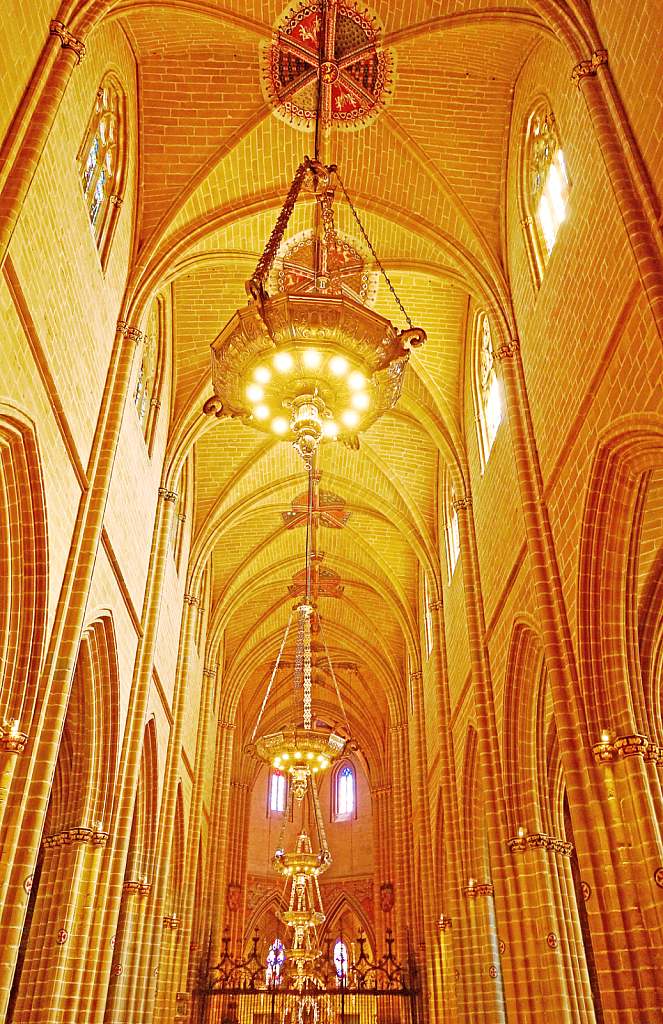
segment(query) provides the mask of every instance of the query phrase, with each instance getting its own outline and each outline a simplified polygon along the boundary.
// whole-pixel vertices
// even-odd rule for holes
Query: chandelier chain
[[[389,278],[367,234],[357,212],[339,175],[336,168],[336,177],[364,239],[378,266],[397,304],[411,329],[414,327],[412,320],[408,315]]]
[[[310,159],[306,156],[303,162],[299,165],[292,182],[288,195],[255,270],[248,284],[262,293],[264,281],[271,268],[299,194],[306,172],[310,166]]]
[[[252,734],[251,742],[255,741],[255,736],[263,714],[267,701],[269,697],[274,679],[277,672],[289,631],[294,612],[291,612],[279,652],[261,708],[257,721]]]
[[[351,731],[344,704],[342,699],[334,670],[332,661],[329,655],[324,629],[322,625],[322,621],[320,617],[318,617],[322,637],[328,664],[329,664],[337,696],[348,731],[348,735],[351,735]]]

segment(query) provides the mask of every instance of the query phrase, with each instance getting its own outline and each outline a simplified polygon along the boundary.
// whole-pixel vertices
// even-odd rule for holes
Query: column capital
[[[456,511],[461,510],[467,510],[472,508],[473,504],[471,497],[468,496],[455,499],[452,503],[453,507]]]
[[[516,353],[520,351],[520,346],[518,338],[513,338],[508,341],[500,345],[495,352],[497,359],[501,362],[507,358],[512,358]]]
[[[582,61],[574,67],[571,73],[571,81],[579,88],[581,82],[584,78],[596,75],[599,66],[608,64],[608,51],[603,49],[593,52],[591,59]]]
[[[77,55],[77,65],[81,63],[86,54],[86,48],[84,43],[80,40],[73,36],[63,22],[56,20],[50,20],[49,31],[50,35],[55,35],[59,37],[61,41],[61,47],[70,49]]]
[[[159,496],[163,498],[164,501],[171,502],[176,502],[178,498],[177,492],[166,489],[168,488],[160,487],[158,491]]]
[[[184,602],[189,605],[194,607],[199,605],[199,598],[190,593],[185,593],[184,598]]]

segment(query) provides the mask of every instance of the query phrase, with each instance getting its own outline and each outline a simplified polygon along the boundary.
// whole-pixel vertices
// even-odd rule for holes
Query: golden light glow
[[[329,367],[332,373],[338,376],[340,376],[346,373],[349,365],[346,359],[342,356],[336,355],[329,360]]]
[[[341,420],[344,425],[348,427],[353,427],[358,423],[359,419],[359,415],[355,410],[349,409],[344,412],[341,417]]]
[[[364,388],[367,382],[364,374],[359,371],[355,371],[348,376],[348,384],[351,389],[358,390]]]
[[[267,419],[270,415],[270,411],[267,405],[261,404],[254,407],[253,413],[256,419],[263,420]]]
[[[271,425],[274,432],[278,434],[283,434],[287,432],[289,425],[288,421],[283,417],[277,417],[272,421]]]
[[[271,373],[269,369],[265,366],[260,366],[255,369],[253,376],[255,380],[261,383],[267,383],[271,378]]]
[[[321,355],[317,350],[307,349],[302,353],[302,363],[309,368],[315,368],[321,363]]]
[[[332,420],[328,420],[323,423],[322,428],[323,434],[327,437],[335,437],[338,433],[338,424]]]
[[[283,351],[278,353],[274,356],[273,363],[277,370],[284,372],[291,370],[294,364],[292,356],[287,352]]]
[[[370,406],[370,395],[365,391],[360,391],[352,396],[352,404],[356,409],[365,410]]]
[[[246,393],[248,401],[253,402],[260,402],[264,396],[263,388],[256,384],[252,384],[247,387]]]

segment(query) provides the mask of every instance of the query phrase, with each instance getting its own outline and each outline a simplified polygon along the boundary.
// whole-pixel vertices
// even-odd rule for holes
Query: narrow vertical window
[[[524,168],[523,195],[526,216],[523,220],[534,259],[536,275],[539,284],[555,243],[560,226],[565,219],[571,184],[559,136],[556,119],[548,104],[544,102],[538,105],[529,116]]]
[[[151,305],[144,336],[141,361],[134,396],[134,402],[139,422],[147,443],[151,438],[156,419],[156,414],[160,406],[156,394],[156,388],[158,376],[158,367],[162,345],[162,327],[163,311],[160,301],[155,298]]]
[[[496,369],[489,318],[483,311],[476,317],[475,324],[474,350],[476,354],[475,367],[475,398],[477,429],[481,458],[482,472],[485,470],[499,426],[502,420],[502,406],[499,381]]]
[[[455,507],[456,495],[452,487],[447,490],[447,498],[445,503],[446,535],[447,559],[448,565],[449,583],[451,583],[456,566],[460,553],[460,547],[459,524],[457,511]]]
[[[424,575],[424,625],[426,652],[426,656],[430,657],[433,645],[432,640],[432,615],[430,605],[430,599],[428,581],[427,575]]]
[[[282,978],[282,970],[285,959],[285,950],[282,941],[276,938],[271,945],[267,956],[266,981],[266,986],[277,986],[281,984]]]
[[[349,820],[356,817],[357,804],[356,799],[356,779],[353,767],[349,762],[345,761],[338,765],[332,777],[332,820],[337,821]]]
[[[286,809],[286,777],[281,771],[277,770],[272,772],[270,780],[270,798],[269,803],[270,811],[274,813],[284,813]]]
[[[81,182],[86,206],[98,248],[104,262],[117,214],[122,204],[125,148],[124,133],[124,101],[122,91],[115,77],[110,75],[103,80],[97,92],[94,106],[78,159]]]
[[[337,977],[339,984],[346,983],[348,978],[348,952],[346,944],[339,938],[336,942],[334,948],[334,963]]]

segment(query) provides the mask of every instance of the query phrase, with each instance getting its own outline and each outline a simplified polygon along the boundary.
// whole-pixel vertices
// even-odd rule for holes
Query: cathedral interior
[[[26,0],[5,5],[0,77],[0,1021],[17,1024],[650,1024],[663,1020],[663,96],[663,18],[656,0],[176,0]]]

